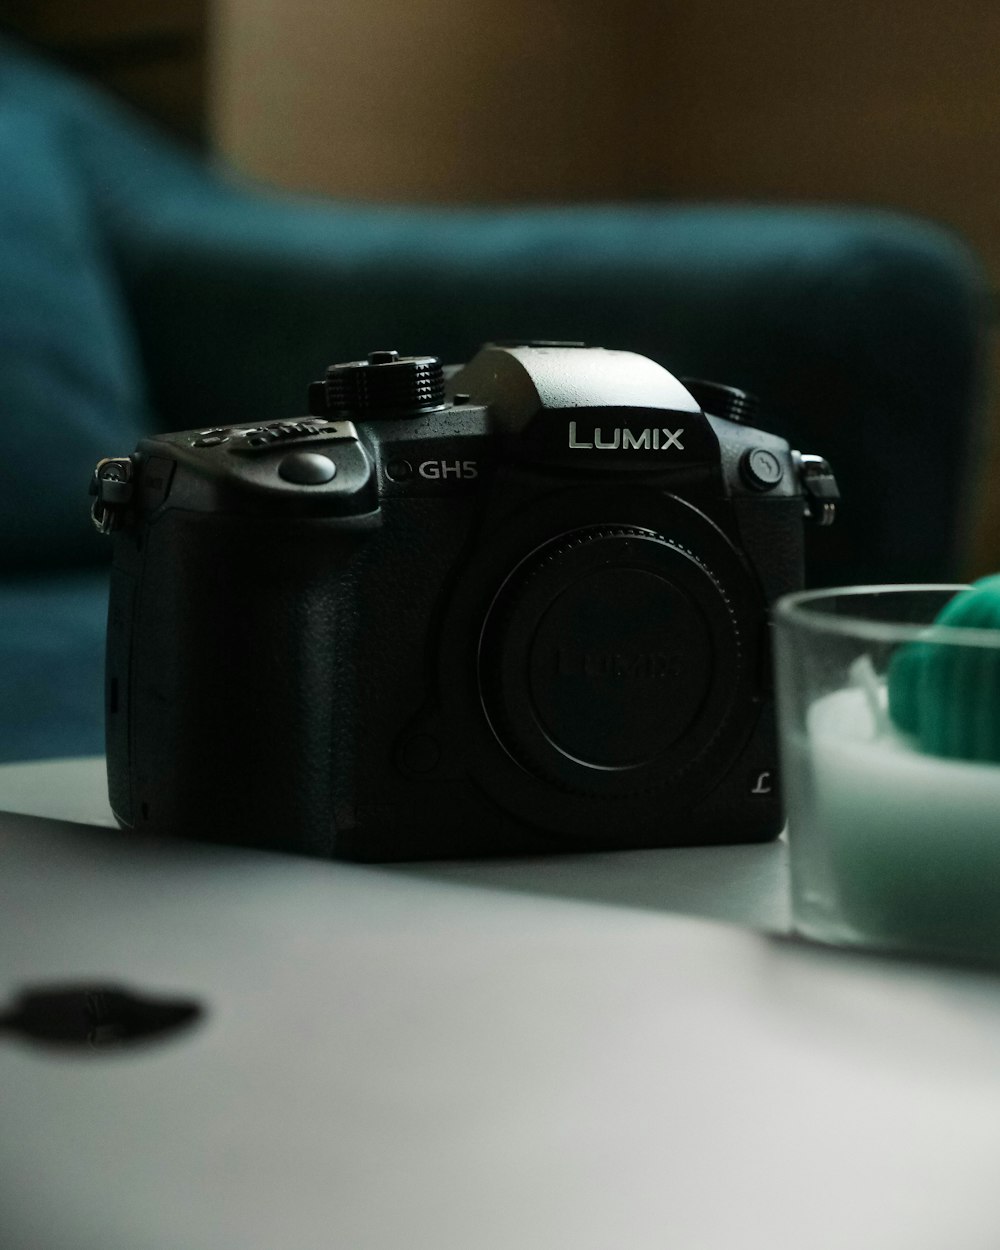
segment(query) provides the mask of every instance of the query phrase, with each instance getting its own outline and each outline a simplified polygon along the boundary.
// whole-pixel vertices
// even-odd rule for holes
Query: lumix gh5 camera
[[[371,861],[766,840],[781,831],[767,605],[802,584],[803,517],[830,522],[838,492],[828,464],[751,425],[752,397],[716,383],[683,383],[656,363],[633,353],[557,343],[485,346],[466,366],[444,368],[438,358],[372,351],[367,360],[335,365],[309,390],[310,417],[146,437],[131,456],[100,461],[92,483],[94,522],[114,539],[106,673],[107,753],[111,804],[121,825],[138,830]]]

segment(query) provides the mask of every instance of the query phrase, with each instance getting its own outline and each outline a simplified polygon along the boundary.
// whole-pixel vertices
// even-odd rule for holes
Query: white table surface
[[[787,933],[789,922],[787,844],[783,839],[769,844],[720,848],[690,848],[511,860],[452,862],[403,869],[418,876],[535,893],[671,911],[747,925],[770,932]],[[0,765],[0,810],[115,828],[108,800],[103,757]]]
[[[107,828],[99,761],[0,767],[0,807],[19,814],[0,815],[0,950],[7,997],[23,986],[84,978],[197,997],[207,1005],[206,1022],[174,1041],[129,1052],[68,1057],[9,1039],[0,1043],[0,1246],[7,1250],[399,1250],[663,1250],[866,1250],[995,1250],[1000,1241],[1000,978],[992,974],[820,950],[783,938],[784,846],[634,854],[508,864],[363,867],[127,837]]]

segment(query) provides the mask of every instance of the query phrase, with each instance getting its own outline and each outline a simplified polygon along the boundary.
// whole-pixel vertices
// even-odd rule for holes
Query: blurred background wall
[[[495,203],[652,198],[851,203],[887,206],[936,219],[961,233],[981,256],[994,288],[1000,287],[1000,4],[995,0],[852,0],[740,0],[732,4],[668,0],[226,0],[0,0],[0,18],[155,115],[187,139],[217,148],[242,171],[288,189],[367,200]],[[1000,560],[1000,489],[986,493],[973,567]],[[984,460],[984,482],[1000,484],[1000,422],[991,399],[993,433]]]
[[[664,0],[396,0],[216,0],[212,49],[211,128],[221,147],[244,168],[286,186],[365,198],[490,201],[628,197],[809,199],[891,204],[953,223],[1000,269],[1000,206],[994,169],[1000,120],[1000,7],[995,0],[838,0],[740,0],[736,4]]]

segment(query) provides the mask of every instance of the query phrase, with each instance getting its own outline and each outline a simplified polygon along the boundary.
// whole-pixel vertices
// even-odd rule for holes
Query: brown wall
[[[287,187],[365,199],[484,202],[638,197],[846,202],[892,206],[943,221],[970,239],[1000,287],[1000,2],[991,0],[758,0],[663,0],[331,0],[216,0],[211,125],[220,147],[245,169]],[[984,492],[972,569],[1000,568],[1000,490],[995,501]],[[987,478],[1000,484],[1000,423],[995,421]]]
[[[615,5],[601,0],[553,0],[537,4],[506,0],[367,0],[366,4],[317,0],[217,0],[212,123],[220,146],[242,166],[285,186],[355,197],[392,200],[473,201],[595,197],[631,191],[633,150],[621,140],[631,127],[631,99],[621,71],[633,58],[637,41],[632,20],[623,22]]]
[[[1000,127],[1000,5],[994,0],[837,0],[748,0],[735,4],[617,0],[381,0],[217,0],[212,122],[221,145],[240,163],[286,184],[347,196],[445,201],[636,195],[815,198],[895,203],[957,223],[986,240],[1000,269],[1000,204],[993,167]]]

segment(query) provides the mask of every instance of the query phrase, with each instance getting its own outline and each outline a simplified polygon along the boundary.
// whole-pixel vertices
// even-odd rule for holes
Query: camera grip
[[[362,544],[340,521],[288,522],[168,509],[137,534],[119,538],[111,595],[107,677],[109,788],[119,822],[146,832],[329,856],[335,852],[334,794],[339,805],[349,802],[354,772],[353,746],[336,727],[355,723],[353,681],[356,613],[352,609],[352,562]]]

